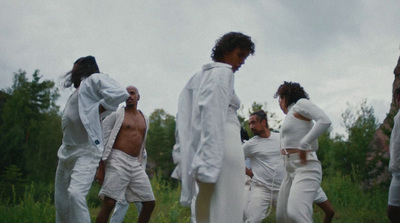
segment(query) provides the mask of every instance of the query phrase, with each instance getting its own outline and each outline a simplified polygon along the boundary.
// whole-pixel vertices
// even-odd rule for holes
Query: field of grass
[[[349,176],[337,176],[324,179],[322,185],[335,210],[335,216],[333,222],[344,223],[382,223],[389,222],[386,216],[387,202],[387,189],[383,188],[378,188],[368,191],[363,191],[357,182],[352,182]],[[5,223],[39,223],[55,222],[55,210],[53,198],[54,190],[54,185],[41,185],[32,183],[26,186],[24,194],[20,196],[14,193],[12,196],[2,196],[0,203],[0,222]],[[156,199],[156,207],[151,218],[151,222],[162,223],[185,223],[190,222],[190,209],[182,207],[179,203],[180,188],[171,186],[171,184],[154,177],[151,181]],[[96,196],[100,188],[98,184],[94,184],[88,196],[88,205],[90,208],[92,222],[94,222],[100,208],[101,202]],[[131,205],[125,218],[124,222],[130,223],[136,222],[137,216],[135,206]],[[322,211],[316,204],[314,207],[314,219],[317,223],[322,222],[324,216]],[[262,222],[266,223],[275,223],[275,209],[273,208],[269,217]]]

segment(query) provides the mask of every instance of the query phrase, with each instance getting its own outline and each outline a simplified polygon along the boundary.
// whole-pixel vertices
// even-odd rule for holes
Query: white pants
[[[91,187],[96,171],[99,162],[101,157],[101,153],[97,147],[91,142],[72,147],[62,145],[59,150],[58,154],[59,160],[56,173],[55,186],[55,196],[56,218],[56,222],[61,223],[69,223],[73,222],[86,223],[91,223],[90,216],[86,201],[86,197]]]
[[[197,223],[234,223],[243,221],[244,199],[245,170],[243,149],[242,151],[240,136],[240,127],[232,125],[228,123],[225,129],[225,140],[223,161],[223,165],[217,182],[213,184],[198,182],[199,190],[196,202],[196,219]]]
[[[260,186],[252,183],[247,205],[245,211],[245,222],[252,223],[260,223],[263,219],[267,217],[267,211],[271,204],[272,205],[276,206],[279,192],[278,188],[272,192],[271,189],[264,186]]]
[[[116,202],[116,206],[115,207],[112,215],[110,219],[110,223],[122,223],[127,211],[128,211],[129,207],[129,203],[125,202]],[[142,204],[141,202],[134,202],[135,205],[138,213],[138,215],[140,215]]]
[[[388,205],[393,206],[400,207],[400,175],[394,174],[393,173],[389,190],[388,199]]]
[[[285,177],[282,182],[278,198],[276,214],[276,219],[278,223],[285,222],[308,223],[313,222],[313,202],[316,196],[316,193],[319,189],[322,178],[322,172],[321,165],[317,158],[310,153],[307,153],[307,165],[302,165],[298,153],[294,154],[283,155],[285,167],[287,172]]]

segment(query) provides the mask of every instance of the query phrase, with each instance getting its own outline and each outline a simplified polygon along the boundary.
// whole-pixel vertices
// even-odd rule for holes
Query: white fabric
[[[129,203],[125,202],[127,201],[122,201],[120,202],[116,202],[116,204],[114,210],[110,219],[110,223],[122,223],[127,211],[128,211],[129,207]],[[146,149],[144,149],[142,162],[141,165],[144,170],[146,170],[147,158],[147,153]],[[134,202],[138,215],[140,214],[142,207],[142,203],[140,202]]]
[[[109,197],[119,202],[124,202],[125,200],[130,203],[137,201],[143,202],[148,201],[155,201],[154,196],[149,179],[145,171],[140,164],[138,158],[130,155],[118,149],[113,149],[107,161],[104,181],[101,189],[99,193],[99,198]]]
[[[279,133],[271,132],[270,138],[262,138],[257,135],[253,137],[243,145],[243,149],[245,157],[250,159],[253,175],[252,182],[256,184],[263,185],[269,189],[278,191],[283,178],[285,173],[283,165],[283,161],[279,147],[280,145],[280,140]]]
[[[74,146],[61,145],[64,148],[59,150],[59,160],[56,172],[55,187],[56,222],[60,223],[81,222],[91,222],[90,217],[86,201],[86,197],[92,184],[101,154],[97,147],[91,142]]]
[[[279,192],[279,190],[275,190],[271,194],[271,190],[263,186],[256,185],[252,184],[251,189],[249,196],[247,207],[245,211],[245,222],[248,223],[260,223],[264,219],[267,217],[267,211],[271,204],[272,205],[276,206]]]
[[[303,165],[299,157],[299,153],[294,153],[283,156],[285,168],[287,172],[282,182],[279,192],[276,213],[276,218],[277,222],[285,222],[308,223],[313,222],[313,202],[320,185],[322,178],[322,172],[321,165],[317,158],[311,153],[307,153],[307,164]]]
[[[400,111],[399,111],[394,118],[394,125],[391,133],[390,140],[390,145],[389,149],[390,153],[389,170],[390,171],[395,174],[400,174]]]
[[[225,138],[227,139],[224,146],[223,165],[217,182],[214,184],[200,182],[198,183],[199,191],[196,202],[196,219],[197,223],[212,223],[216,222],[221,223],[243,222],[244,198],[244,185],[245,181],[244,164],[244,158],[240,141],[240,130],[239,125],[228,121],[228,122],[225,126]]]
[[[397,175],[393,175],[391,181],[388,197],[388,205],[393,206],[400,207],[400,176]]]
[[[120,87],[118,83],[104,74],[100,73],[96,73],[82,80],[78,92],[78,107],[79,117],[89,137],[89,142],[81,144],[73,145],[73,141],[68,140],[67,144],[62,144],[59,149],[57,154],[59,159],[59,163],[56,171],[55,190],[56,222],[90,222],[90,218],[86,201],[86,196],[90,188],[99,162],[101,158],[101,154],[104,148],[102,131],[99,110],[100,103],[108,111],[116,110],[119,104],[128,99],[128,94],[124,88]],[[63,128],[63,135],[72,135],[64,133],[77,130],[68,125]],[[69,100],[75,100],[75,98],[70,97]],[[103,115],[109,114],[106,111]],[[70,108],[66,108],[70,113]]]
[[[102,124],[103,128],[103,131],[105,147],[102,158],[103,161],[106,161],[112,150],[115,141],[123,122],[125,114],[125,107],[121,107],[115,112],[114,112],[105,118]],[[146,130],[145,135],[143,139],[139,156],[139,162],[142,163],[143,159],[143,155],[145,148],[145,144],[147,136],[148,129],[149,123],[149,118],[145,115],[139,110],[145,120],[146,128]]]
[[[102,105],[107,110],[102,116],[107,115],[118,108],[119,104],[125,101],[129,96],[125,88],[123,88],[114,80],[107,75],[102,73],[95,73],[81,81],[78,97],[79,113],[82,122],[90,138],[102,153],[104,149],[103,134],[100,120],[99,105]]]
[[[181,180],[182,184],[181,198],[180,201],[183,206],[190,206],[193,195],[195,178],[200,182],[209,183],[216,183],[220,175],[221,170],[223,166],[223,159],[224,155],[223,148],[226,143],[225,134],[225,127],[228,120],[228,110],[231,104],[235,104],[231,116],[230,121],[239,124],[236,114],[236,109],[240,106],[240,102],[234,92],[234,76],[230,65],[222,63],[213,63],[204,65],[202,70],[194,75],[188,82],[180,94],[178,102],[178,112],[176,118],[176,145],[174,146],[173,155],[174,162],[177,166],[172,175],[173,177]],[[238,126],[237,133],[240,147],[240,129]]]
[[[319,108],[307,99],[301,99],[297,101],[297,103],[293,104],[288,107],[288,112],[284,120],[281,131],[281,138],[282,148],[296,148],[304,150],[318,151],[318,143],[317,138],[322,134],[331,126],[331,122],[328,116]],[[314,125],[312,121],[307,121],[301,120],[295,117],[293,113],[297,113],[316,122]]]
[[[62,144],[72,146],[85,143],[89,141],[88,135],[82,123],[79,115],[78,104],[78,90],[75,90],[71,95],[68,100],[65,106],[62,116],[62,129],[63,133]]]

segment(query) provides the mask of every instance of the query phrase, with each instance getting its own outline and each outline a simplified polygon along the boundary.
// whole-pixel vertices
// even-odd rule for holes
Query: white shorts
[[[126,201],[130,203],[135,202],[155,201],[155,200],[149,179],[141,165],[137,157],[131,156],[118,149],[113,149],[106,163],[105,178],[101,189],[98,196],[102,199],[106,196],[120,202]]]
[[[388,199],[388,205],[393,206],[400,207],[400,175],[393,175],[392,178],[389,190]]]

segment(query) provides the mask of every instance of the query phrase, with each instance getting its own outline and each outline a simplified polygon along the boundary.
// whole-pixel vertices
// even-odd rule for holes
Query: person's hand
[[[308,151],[302,150],[300,150],[299,156],[302,164],[305,165],[307,164],[307,155]]]
[[[103,160],[102,162],[101,160],[97,169],[95,177],[95,181],[101,185],[103,184],[105,173],[105,168]]]

